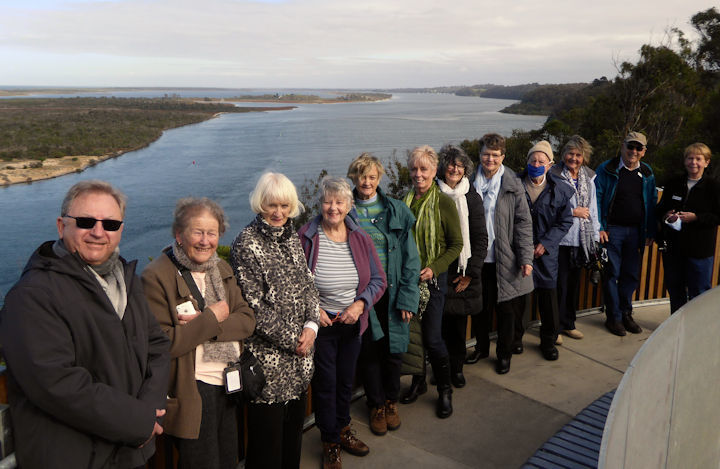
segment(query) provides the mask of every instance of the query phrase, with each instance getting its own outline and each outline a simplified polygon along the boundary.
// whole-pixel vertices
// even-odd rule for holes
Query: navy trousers
[[[317,339],[315,343],[316,347],[314,358],[315,364],[315,370],[312,382],[313,406],[315,414],[316,423],[321,433],[322,442],[340,443],[340,430],[350,424],[350,403],[357,362],[361,347],[361,338],[359,334],[360,323],[350,324],[335,323],[330,326],[320,328]]]

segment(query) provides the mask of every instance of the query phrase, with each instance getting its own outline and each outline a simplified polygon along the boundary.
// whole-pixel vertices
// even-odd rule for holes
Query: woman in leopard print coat
[[[254,310],[257,323],[254,334],[246,340],[245,345],[262,364],[267,379],[260,398],[248,404],[248,443],[246,468],[263,467],[299,467],[300,453],[306,404],[306,392],[313,373],[313,344],[317,334],[319,317],[318,294],[291,219],[299,213],[300,206],[295,188],[288,178],[278,173],[266,173],[260,179],[250,198],[251,207],[258,215],[236,238],[232,246],[231,263],[246,300]]]

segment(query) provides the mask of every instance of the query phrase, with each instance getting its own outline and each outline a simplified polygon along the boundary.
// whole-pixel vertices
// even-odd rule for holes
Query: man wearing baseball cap
[[[625,336],[627,331],[639,334],[642,330],[632,318],[632,296],[639,283],[641,251],[644,245],[651,245],[655,234],[655,209],[657,198],[655,179],[652,169],[648,164],[641,162],[647,150],[647,139],[643,133],[632,131],[625,138],[619,156],[604,162],[597,168],[595,181],[600,225],[600,242],[605,244],[608,253],[609,263],[605,273],[603,285],[606,317],[605,327],[612,333],[619,336]]]

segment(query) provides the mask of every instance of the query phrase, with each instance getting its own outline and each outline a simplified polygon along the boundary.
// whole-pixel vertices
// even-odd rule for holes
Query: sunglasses
[[[635,150],[639,152],[641,151],[645,148],[644,145],[643,145],[639,143],[629,142],[630,143],[626,143],[626,148],[629,150]]]
[[[101,220],[90,217],[77,217],[69,215],[63,215],[63,217],[73,218],[76,222],[76,226],[81,229],[91,229],[95,226],[98,221],[102,223],[102,226],[105,231],[115,231],[119,230],[124,221],[118,220],[107,219]]]

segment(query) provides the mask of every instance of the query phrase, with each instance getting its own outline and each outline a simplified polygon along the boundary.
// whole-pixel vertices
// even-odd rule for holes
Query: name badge
[[[240,372],[240,367],[238,363],[225,367],[224,373],[226,392],[228,394],[236,393],[237,392],[242,391],[243,387],[242,382],[242,378]]]
[[[672,196],[672,200],[680,201],[683,199],[680,196],[674,195]]]

